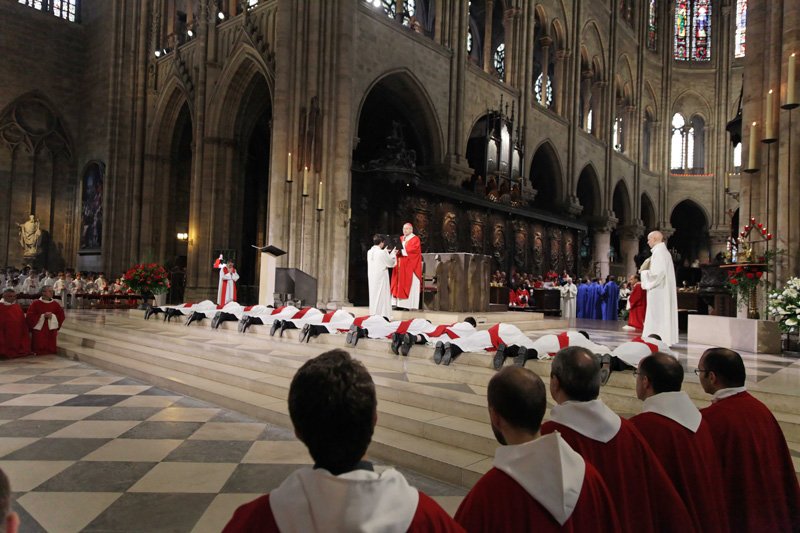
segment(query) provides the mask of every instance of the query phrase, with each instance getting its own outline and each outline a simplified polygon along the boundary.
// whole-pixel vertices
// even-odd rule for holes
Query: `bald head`
[[[661,352],[657,352],[642,359],[639,364],[639,375],[648,380],[649,384],[652,388],[654,394],[659,394],[665,392],[677,392],[681,390],[684,373],[683,368],[676,358],[670,355]]]
[[[551,376],[557,378],[559,387],[569,400],[578,401],[591,401],[598,397],[601,385],[600,366],[600,361],[592,352],[585,348],[576,346],[572,346],[560,350],[552,361]]]
[[[413,233],[413,225],[410,223],[405,223],[403,226],[403,234],[407,236]]]
[[[651,248],[658,244],[663,242],[664,238],[663,234],[659,231],[653,231],[648,234],[648,238],[647,240],[648,244]]]
[[[533,433],[538,432],[546,409],[546,393],[544,384],[540,377],[531,371],[522,367],[511,366],[503,368],[493,376],[488,385],[487,397],[488,405],[510,425],[518,429]]]

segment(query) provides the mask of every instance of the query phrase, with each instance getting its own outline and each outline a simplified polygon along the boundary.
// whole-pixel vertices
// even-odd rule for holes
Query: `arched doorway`
[[[169,186],[166,192],[167,196],[167,209],[164,215],[166,219],[162,233],[162,240],[163,246],[162,255],[170,268],[185,268],[188,250],[187,240],[177,238],[177,234],[188,233],[191,179],[192,169],[192,124],[188,104],[184,103],[178,115],[174,130],[170,154],[170,167]]]
[[[235,249],[239,254],[239,300],[243,302],[255,302],[258,298],[258,288],[259,258],[257,252],[251,245],[262,245],[266,240],[266,230],[268,213],[272,108],[270,93],[265,78],[256,74],[250,81],[243,97],[237,120],[235,141],[237,149],[233,183],[240,191],[234,205],[239,205],[238,209],[231,209],[231,225]]]
[[[365,282],[367,269],[366,254],[372,244],[372,237],[375,233],[397,236],[401,233],[403,222],[411,221],[422,242],[423,252],[427,250],[429,239],[428,227],[433,215],[430,206],[415,195],[414,182],[419,179],[426,179],[430,167],[441,160],[441,141],[434,111],[423,89],[409,73],[397,72],[381,78],[368,92],[361,107],[358,124],[358,143],[353,152],[351,197],[352,213],[350,231],[348,297],[355,305],[366,305],[368,301],[368,287]]]
[[[707,262],[709,258],[709,226],[708,219],[702,208],[692,200],[684,200],[676,205],[671,213],[670,222],[675,231],[668,241],[668,248],[673,252],[673,256],[679,266],[690,266],[697,261]]]
[[[638,251],[638,240],[635,236],[631,236],[631,226],[633,221],[630,197],[627,186],[624,180],[620,180],[614,188],[612,200],[612,207],[614,214],[618,221],[616,228],[612,231],[609,256],[610,268],[610,274],[626,277],[633,272],[635,263],[634,258]]]
[[[600,214],[601,205],[599,184],[597,174],[592,165],[587,165],[580,173],[577,185],[576,195],[582,208],[581,219],[585,221],[589,229],[588,233],[584,236],[580,246],[579,260],[580,264],[579,273],[591,277],[598,275],[593,257],[596,246],[595,234],[592,228]]]
[[[546,211],[560,213],[562,204],[562,174],[560,165],[553,146],[546,141],[535,152],[531,163],[530,174],[531,185],[537,192],[532,207]]]

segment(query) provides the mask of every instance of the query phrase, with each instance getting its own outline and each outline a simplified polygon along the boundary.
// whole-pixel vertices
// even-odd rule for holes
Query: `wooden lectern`
[[[277,258],[285,254],[286,252],[272,245],[263,246],[263,247],[251,245],[261,252],[258,305],[274,306],[274,298]]]

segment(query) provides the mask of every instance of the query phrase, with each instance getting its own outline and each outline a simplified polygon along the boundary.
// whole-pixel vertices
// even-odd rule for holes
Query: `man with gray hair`
[[[542,425],[541,435],[559,432],[566,442],[586,460],[596,467],[605,481],[618,511],[622,531],[652,532],[661,531],[685,532],[694,530],[694,525],[683,502],[653,451],[632,424],[612,411],[598,398],[601,384],[601,367],[599,357],[582,347],[569,347],[559,351],[553,359],[550,382],[550,392],[557,405],[552,408],[549,421]]]
[[[648,236],[647,241],[652,253],[651,257],[644,262],[640,270],[641,284],[643,289],[647,291],[647,304],[642,337],[646,337],[656,333],[669,347],[678,343],[678,336],[677,292],[674,267],[671,255],[664,242],[664,235],[658,231],[653,231]]]

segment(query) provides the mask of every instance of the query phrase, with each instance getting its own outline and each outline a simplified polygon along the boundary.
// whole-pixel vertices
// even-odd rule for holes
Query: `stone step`
[[[59,351],[64,356],[83,361],[96,366],[146,381],[155,385],[239,411],[262,420],[287,427],[291,427],[286,400],[269,395],[236,387],[191,373],[187,373],[156,366],[148,362],[108,353],[94,348],[62,342]],[[482,454],[442,442],[385,427],[382,420],[384,416],[382,412],[368,453],[385,462],[426,473],[445,481],[469,487],[491,467],[491,453]],[[387,418],[394,416],[403,417],[399,414],[388,413]],[[378,404],[380,411],[386,402],[382,401]]]
[[[79,346],[86,346],[103,353],[109,353],[149,364],[155,371],[156,367],[187,373],[249,391],[266,395],[286,401],[291,377],[273,373],[271,368],[265,366],[260,370],[247,369],[238,365],[206,359],[151,347],[143,347],[122,341],[108,339],[88,334],[71,338],[68,333],[63,340],[77,351]],[[441,407],[455,402],[441,398],[427,409],[390,400],[380,393],[379,410],[381,424],[387,427],[485,454],[493,454],[497,444],[487,422],[466,419],[462,417],[445,414]],[[486,414],[485,402],[479,409]],[[386,388],[391,390],[391,385],[387,383]]]
[[[433,347],[416,345],[407,359],[390,353],[388,342],[362,338],[356,349],[346,347],[354,356],[362,360],[374,376],[379,397],[413,409],[405,412],[387,409],[392,424],[405,428],[402,424],[412,424],[404,414],[413,413],[414,408],[433,411],[488,426],[485,402],[485,387],[494,372],[490,367],[491,356],[480,354],[464,354],[450,367],[437,366],[431,362]],[[344,335],[321,335],[305,345],[298,342],[299,330],[287,330],[282,338],[269,336],[269,327],[252,326],[246,335],[237,334],[235,322],[225,323],[218,331],[210,330],[208,319],[191,331],[198,340],[169,339],[170,348],[201,357],[232,357],[235,364],[258,371],[266,363],[271,365],[270,373],[277,373],[288,381],[303,361],[330,347],[345,347]],[[601,396],[612,409],[624,416],[638,413],[642,405],[635,397],[635,377],[630,373],[613,373],[609,385],[603,388]],[[800,415],[796,414],[797,402],[787,395],[760,391],[752,392],[772,409],[790,443],[800,442]],[[139,336],[138,343],[148,343],[150,338],[161,339],[159,335],[141,338],[141,332],[128,329],[141,326],[136,316],[125,320],[115,320],[101,331],[103,335],[128,339]],[[468,434],[464,441],[489,455],[495,445],[488,431]],[[441,380],[451,384],[468,383],[475,394],[429,387],[413,382],[419,379]],[[708,406],[710,397],[700,390],[699,384],[687,381],[684,387],[699,407]],[[550,362],[545,361],[528,361],[527,366],[542,376],[545,382],[549,381]],[[159,323],[151,320],[147,326],[171,334],[188,329],[176,323]],[[98,324],[73,322],[73,326],[90,334],[98,332]],[[401,372],[410,379],[406,381],[380,376],[381,372]],[[435,424],[429,428],[431,436],[443,438],[441,424]],[[472,364],[462,364],[464,355],[473,358]],[[441,422],[447,426],[451,421],[442,418]]]

